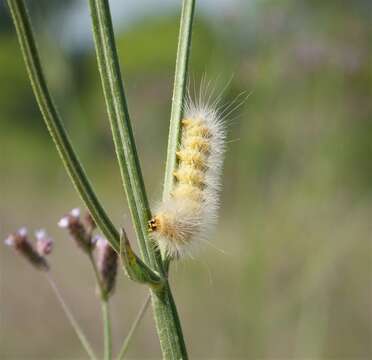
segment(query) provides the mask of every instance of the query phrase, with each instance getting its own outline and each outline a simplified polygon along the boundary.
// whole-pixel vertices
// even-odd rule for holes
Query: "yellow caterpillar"
[[[163,253],[170,257],[179,257],[190,252],[195,245],[205,238],[209,229],[216,223],[219,198],[220,179],[225,145],[225,136],[224,113],[218,110],[216,104],[201,104],[200,99],[198,105],[188,99],[185,109],[185,116],[181,123],[182,127],[181,139],[177,153],[178,164],[174,173],[175,183],[173,190],[168,198],[159,205],[155,212],[155,216],[150,220],[149,225],[153,238]]]

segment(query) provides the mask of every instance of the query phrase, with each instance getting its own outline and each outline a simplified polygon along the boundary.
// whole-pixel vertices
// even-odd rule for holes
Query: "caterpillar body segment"
[[[163,253],[172,258],[177,258],[190,253],[195,246],[205,239],[210,229],[216,221],[219,202],[220,179],[225,145],[225,129],[223,118],[216,107],[208,104],[203,105],[194,103],[189,100],[186,105],[184,118],[181,123],[182,128],[181,139],[177,153],[178,165],[174,172],[175,183],[172,191],[168,198],[157,207],[154,218],[149,222],[149,228],[156,243]]]

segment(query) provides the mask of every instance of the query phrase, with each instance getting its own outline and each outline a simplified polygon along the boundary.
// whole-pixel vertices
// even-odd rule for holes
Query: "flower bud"
[[[46,229],[40,229],[35,232],[36,242],[36,249],[38,253],[40,256],[44,256],[48,255],[52,252],[53,246],[53,242],[52,238],[48,236],[45,230]]]
[[[7,239],[3,242],[7,245],[14,248],[18,253],[28,260],[30,264],[37,268],[37,269],[46,271],[49,270],[49,266],[47,262],[44,257],[39,254],[34,248],[32,244],[28,241],[27,230],[26,228],[22,228],[14,233],[9,235]]]
[[[91,234],[93,233],[93,232],[96,228],[97,227],[95,222],[93,218],[89,212],[86,212],[84,216],[83,221],[85,225],[86,230]]]
[[[59,227],[68,229],[71,236],[79,247],[84,251],[88,253],[92,251],[92,237],[90,232],[88,232],[86,228],[82,222],[80,218],[80,209],[76,208],[59,220],[58,225]]]
[[[99,237],[96,242],[97,256],[97,265],[101,278],[101,282],[103,287],[104,295],[108,297],[113,292],[115,285],[117,271],[118,261],[118,255],[114,249],[110,245],[106,239],[102,237]]]

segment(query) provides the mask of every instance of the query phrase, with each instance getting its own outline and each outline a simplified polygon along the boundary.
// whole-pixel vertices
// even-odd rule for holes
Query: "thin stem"
[[[146,299],[136,317],[128,333],[128,334],[124,340],[121,348],[118,355],[117,360],[123,360],[126,354],[129,347],[130,343],[137,328],[143,318],[150,303],[151,297],[149,294]]]
[[[92,251],[89,254],[89,259],[93,268],[99,292],[101,305],[104,340],[104,360],[112,360],[112,343],[111,326],[109,306],[109,299],[108,295],[105,291],[99,271],[95,260]]]
[[[112,344],[111,325],[109,308],[109,304],[108,300],[102,300],[101,303],[102,311],[102,315],[104,327],[104,359],[107,360],[111,360],[112,358]]]
[[[123,184],[136,233],[139,242],[141,254],[146,264],[150,265],[162,274],[162,264],[160,254],[153,246],[150,241],[148,234],[148,221],[151,217],[150,207],[148,203],[131,125],[129,114],[119,63],[116,47],[108,0],[89,0],[97,58],[107,109]]]
[[[99,227],[113,247],[119,251],[119,234],[98,199],[74,150],[55,106],[51,95],[48,88],[41,64],[32,29],[25,5],[23,0],[7,0],[16,30],[22,53],[35,96],[49,132],[53,140],[67,172],[76,189]]]
[[[188,65],[190,54],[192,29],[195,4],[195,0],[183,0],[178,44],[176,64],[172,103],[170,123],[168,142],[165,175],[163,190],[163,199],[167,198],[172,189],[174,178],[173,174],[177,163],[176,153],[179,142],[181,128],[180,123],[183,111],[183,106],[185,95],[188,70]]]
[[[97,285],[100,293],[100,298],[105,297],[105,293],[101,278],[97,265],[92,252],[89,252],[88,256],[94,272]]]
[[[86,351],[90,358],[90,359],[95,360],[97,359],[92,348],[83,331],[80,327],[78,323],[73,316],[71,311],[65,302],[54,280],[49,272],[44,275],[46,275],[47,280],[53,291],[63,310],[67,318],[79,339],[83,347]]]

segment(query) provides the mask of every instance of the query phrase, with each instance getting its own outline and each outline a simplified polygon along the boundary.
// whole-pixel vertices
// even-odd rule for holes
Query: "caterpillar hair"
[[[171,194],[155,210],[155,216],[149,221],[149,227],[153,238],[162,253],[171,258],[179,258],[186,254],[191,254],[193,249],[200,241],[204,241],[217,220],[217,213],[219,205],[220,182],[225,148],[226,131],[225,118],[240,105],[235,106],[237,97],[233,103],[225,107],[220,106],[222,93],[212,102],[213,92],[212,90],[207,97],[209,87],[203,80],[201,86],[197,102],[192,100],[189,91],[186,98],[181,126],[181,138],[176,155],[178,160],[174,174],[175,182]]]

